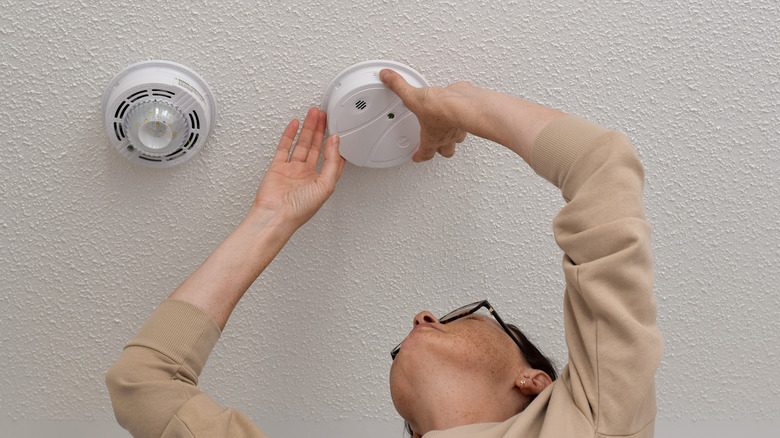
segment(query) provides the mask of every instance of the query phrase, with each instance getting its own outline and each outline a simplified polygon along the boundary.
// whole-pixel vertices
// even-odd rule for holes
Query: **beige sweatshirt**
[[[424,438],[629,437],[652,437],[655,414],[654,376],[662,354],[662,341],[656,320],[650,226],[645,219],[642,198],[644,170],[625,135],[606,130],[575,116],[563,116],[548,125],[532,147],[531,164],[536,172],[560,188],[567,204],[556,217],[553,226],[556,240],[564,252],[563,267],[566,283],[564,299],[564,324],[570,360],[559,377],[523,411],[505,422],[476,424],[427,433]],[[118,422],[136,437],[260,437],[264,436],[246,416],[231,408],[224,409],[197,388],[198,377],[221,332],[208,315],[182,301],[165,300],[107,373],[106,381]]]

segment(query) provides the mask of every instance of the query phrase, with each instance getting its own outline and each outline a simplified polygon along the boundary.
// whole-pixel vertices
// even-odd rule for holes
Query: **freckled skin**
[[[527,401],[527,397],[516,386],[517,378],[528,367],[515,344],[492,318],[479,315],[474,315],[441,325],[428,311],[415,316],[414,327],[405,340],[401,349],[392,366],[390,374],[391,394],[398,413],[407,420],[415,430],[428,430],[481,421],[501,421],[519,412]],[[441,419],[428,426],[422,425],[434,418]],[[441,407],[447,407],[442,416]]]

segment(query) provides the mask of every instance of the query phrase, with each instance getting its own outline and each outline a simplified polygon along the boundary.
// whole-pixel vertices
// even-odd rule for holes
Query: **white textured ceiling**
[[[666,341],[666,354],[657,378],[660,420],[780,420],[779,333],[780,193],[780,73],[780,4],[774,1],[642,2],[399,0],[274,2],[228,1],[210,2],[0,1],[0,416],[13,420],[109,420],[113,416],[103,382],[104,373],[150,313],[243,217],[285,124],[319,102],[322,92],[335,73],[356,62],[382,58],[408,63],[438,86],[462,79],[547,104],[628,133],[647,167],[646,207],[655,231],[659,319]],[[300,421],[380,421],[397,419],[388,393],[389,350],[407,333],[413,315],[424,308],[438,314],[477,298],[489,298],[505,318],[516,322],[562,365],[566,357],[562,329],[560,253],[553,241],[550,222],[563,201],[519,160],[494,145],[471,137],[453,159],[381,170],[346,167],[332,200],[293,239],[252,288],[234,314],[203,375],[202,386],[223,403],[241,409],[252,418]],[[190,66],[208,81],[218,101],[217,128],[196,158],[169,170],[143,168],[126,161],[110,145],[101,122],[100,98],[109,79],[127,64],[149,59],[166,59]]]

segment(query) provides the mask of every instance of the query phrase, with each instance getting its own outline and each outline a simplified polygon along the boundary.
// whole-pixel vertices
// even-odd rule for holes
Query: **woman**
[[[476,314],[440,320],[425,311],[416,316],[411,331],[394,355],[390,381],[393,403],[416,437],[503,437],[652,436],[655,414],[654,374],[661,358],[662,342],[656,321],[652,282],[651,229],[644,216],[642,200],[643,168],[627,139],[584,120],[510,96],[459,83],[443,88],[413,88],[394,72],[383,69],[381,77],[421,122],[421,145],[413,160],[426,162],[437,153],[449,158],[468,133],[487,138],[514,151],[542,176],[560,188],[567,204],[553,222],[556,240],[565,253],[563,267],[566,280],[564,315],[569,361],[557,380],[535,362],[521,340],[497,318]],[[164,301],[108,373],[107,381],[118,422],[136,436],[264,436],[241,412],[221,408],[197,388],[197,378],[237,302],[297,229],[310,219],[333,192],[345,162],[338,154],[338,138],[330,136],[325,143],[322,172],[315,171],[325,130],[325,113],[312,107],[290,155],[298,124],[295,120],[286,129],[248,215],[193,274]]]

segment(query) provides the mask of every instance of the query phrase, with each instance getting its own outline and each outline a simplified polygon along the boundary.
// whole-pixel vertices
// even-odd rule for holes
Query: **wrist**
[[[471,134],[474,129],[474,125],[479,115],[477,112],[480,106],[480,93],[486,91],[468,82],[458,82],[448,86],[443,90],[449,94],[448,99],[442,99],[445,103],[440,110],[440,113],[451,126],[465,130]]]
[[[239,226],[245,229],[247,233],[257,239],[267,241],[277,241],[286,242],[300,226],[281,212],[257,206],[253,206],[249,211]]]
[[[565,113],[520,98],[490,90],[484,89],[465,83],[459,83],[459,92],[462,96],[461,105],[452,107],[456,112],[456,118],[455,125],[470,133],[505,146],[522,157],[526,162],[530,162],[530,149],[539,134],[547,124]]]

